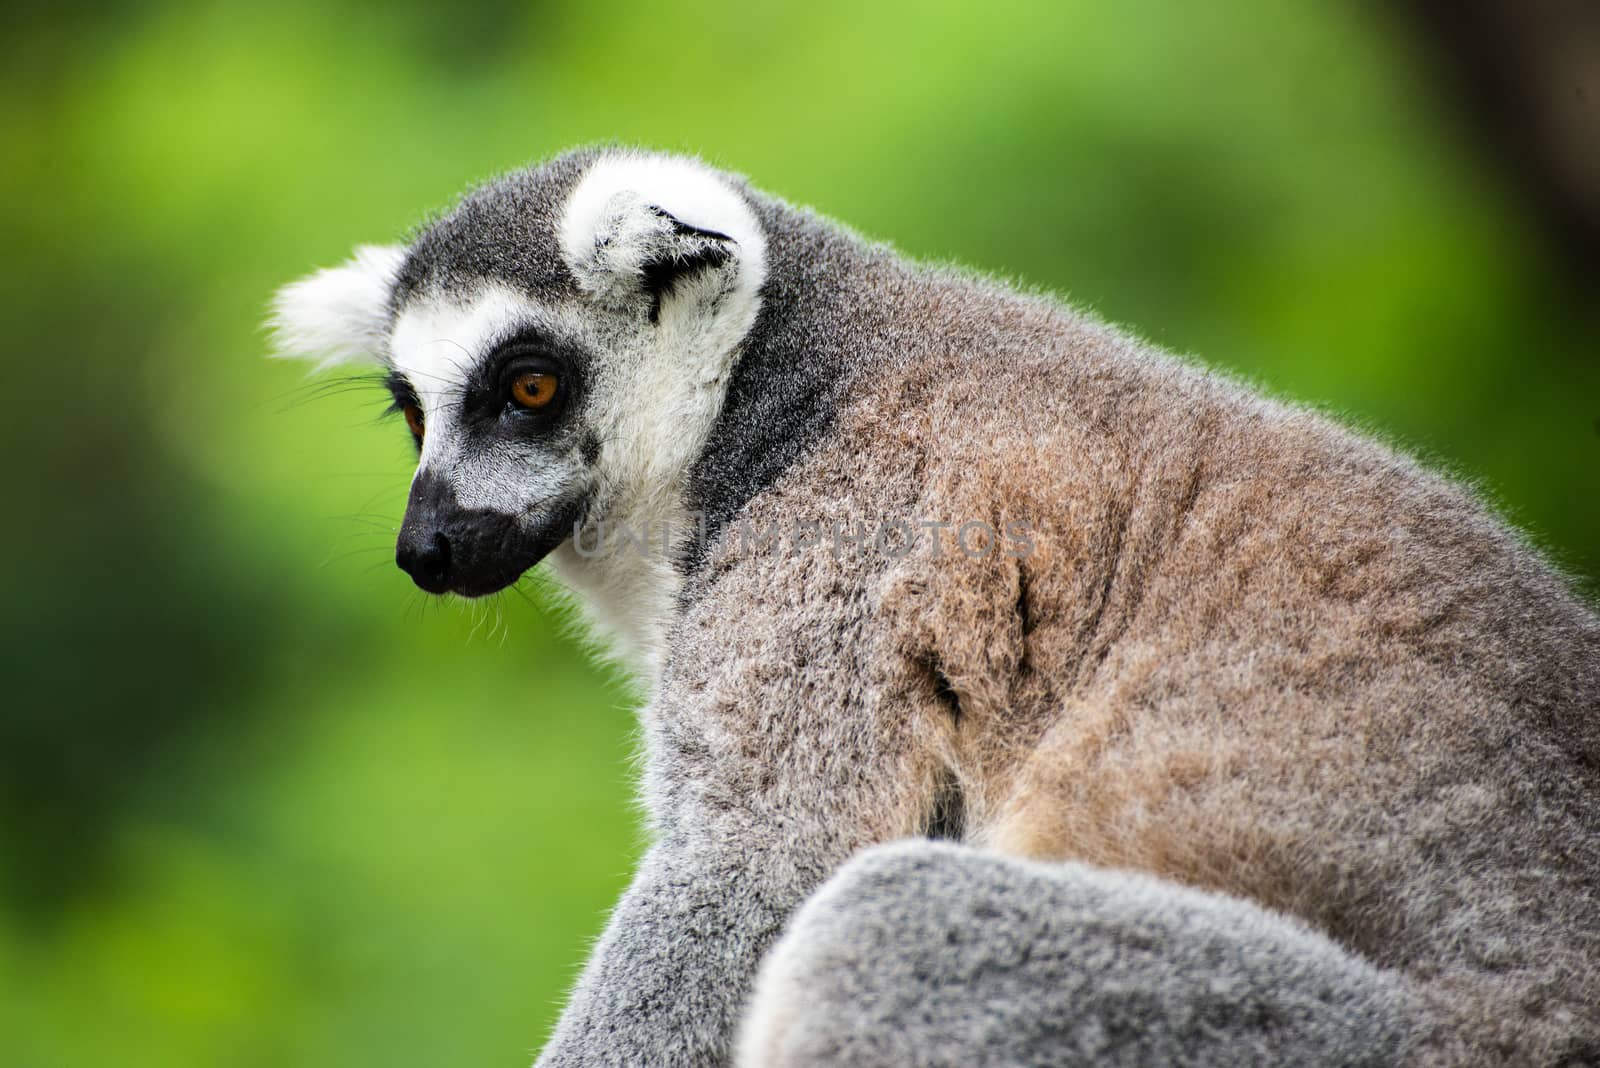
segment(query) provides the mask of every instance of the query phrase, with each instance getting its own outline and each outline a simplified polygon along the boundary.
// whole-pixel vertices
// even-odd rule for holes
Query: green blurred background
[[[525,1065],[539,1045],[639,846],[629,795],[631,694],[593,661],[535,583],[489,604],[424,602],[390,557],[413,454],[376,388],[307,388],[304,368],[264,360],[263,307],[275,287],[365,241],[394,239],[475,180],[580,142],[615,139],[696,152],[922,257],[955,259],[1052,289],[1163,344],[1339,412],[1474,479],[1593,592],[1600,569],[1600,329],[1591,252],[1464,86],[1452,44],[1378,7],[1258,0],[1221,5],[1133,2],[635,4],[180,3],[12,5],[0,81],[3,197],[7,591],[0,620],[0,1065]],[[1578,99],[1600,99],[1600,84],[1579,76]]]

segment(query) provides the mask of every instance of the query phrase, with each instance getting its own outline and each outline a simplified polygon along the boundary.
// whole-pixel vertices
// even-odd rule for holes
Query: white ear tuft
[[[269,323],[274,335],[276,356],[316,360],[318,369],[345,362],[369,362],[377,360],[387,321],[391,290],[405,258],[405,249],[399,246],[359,246],[350,260],[336,267],[324,269],[278,290]]]

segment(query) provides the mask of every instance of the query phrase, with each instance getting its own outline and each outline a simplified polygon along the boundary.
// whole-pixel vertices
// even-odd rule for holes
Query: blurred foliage
[[[307,386],[303,369],[263,361],[263,304],[276,286],[364,241],[392,239],[474,180],[580,142],[615,139],[695,151],[922,257],[959,260],[1052,289],[1146,336],[1352,418],[1473,478],[1592,589],[1600,564],[1600,318],[1561,273],[1515,198],[1477,158],[1402,35],[1372,8],[1266,0],[1210,5],[1002,0],[988,5],[504,3],[31,3],[13,5],[0,76],[0,232],[9,395],[6,558],[12,561],[0,645],[0,1063],[7,1065],[525,1064],[639,848],[628,796],[632,698],[568,637],[538,585],[489,605],[426,604],[389,561],[411,459],[401,428],[373,424],[384,399],[368,385]]]

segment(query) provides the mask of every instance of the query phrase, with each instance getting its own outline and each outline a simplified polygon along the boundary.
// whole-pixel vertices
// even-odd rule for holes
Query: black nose
[[[403,530],[396,551],[397,565],[412,577],[417,586],[430,593],[443,593],[448,587],[451,558],[450,542],[443,531],[424,529]]]

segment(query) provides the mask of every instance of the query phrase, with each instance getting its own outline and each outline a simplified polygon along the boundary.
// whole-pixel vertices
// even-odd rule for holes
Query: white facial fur
[[[542,308],[508,284],[492,280],[447,298],[420,292],[401,309],[388,339],[380,337],[390,288],[403,256],[398,250],[361,249],[349,264],[293,284],[279,295],[276,320],[281,351],[294,356],[332,355],[339,361],[388,350],[390,364],[409,381],[421,404],[427,429],[419,468],[448,479],[463,507],[520,515],[583,482],[591,488],[591,521],[651,531],[653,550],[643,555],[628,547],[588,559],[566,543],[551,553],[553,567],[627,659],[648,679],[660,658],[664,629],[682,581],[659,543],[660,531],[690,532],[686,481],[717,420],[740,345],[755,321],[766,271],[764,234],[750,207],[718,174],[690,160],[619,153],[598,159],[568,198],[555,238],[583,296],[577,302]],[[601,444],[597,461],[587,470],[576,457],[544,449],[497,455],[471,448],[451,410],[471,371],[505,338],[534,325],[578,342],[591,354],[579,417]],[[725,237],[726,259],[675,280],[651,321],[643,267],[681,237],[673,222]]]

